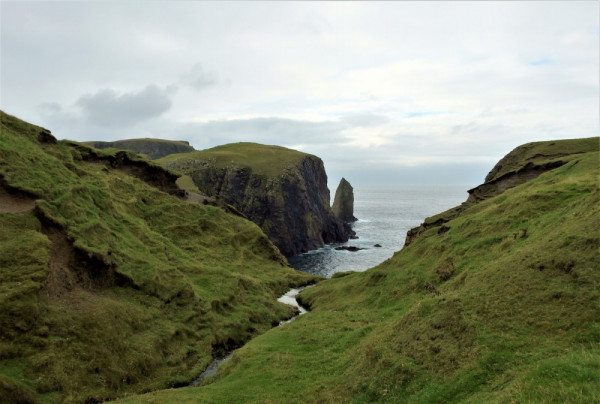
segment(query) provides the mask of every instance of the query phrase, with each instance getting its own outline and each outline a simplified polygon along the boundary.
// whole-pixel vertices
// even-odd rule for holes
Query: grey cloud
[[[373,127],[385,124],[391,121],[388,117],[381,115],[366,113],[361,114],[354,114],[345,116],[340,119],[345,122],[351,126],[358,127]]]
[[[89,122],[95,125],[107,127],[120,126],[131,126],[136,124],[158,116],[169,110],[172,104],[171,100],[168,95],[168,90],[161,89],[155,85],[150,85],[139,91],[120,94],[109,88],[101,90],[94,94],[87,94],[80,97],[76,103],[77,106],[81,107]]]
[[[181,74],[180,84],[186,85],[196,90],[200,90],[208,87],[216,85],[218,82],[216,75],[212,73],[205,71],[200,64],[196,64],[192,66],[190,71],[182,75]]]
[[[269,144],[276,144],[286,146],[308,143],[314,144],[319,143],[336,142],[340,140],[342,130],[346,127],[343,123],[334,121],[312,122],[272,117],[264,118],[240,119],[233,120],[211,121],[204,123],[194,123],[185,125],[183,131],[193,142],[202,148],[227,143],[245,141]]]
[[[62,111],[62,107],[59,103],[55,102],[48,102],[37,105],[37,108],[40,113],[44,115],[53,115],[61,112]]]

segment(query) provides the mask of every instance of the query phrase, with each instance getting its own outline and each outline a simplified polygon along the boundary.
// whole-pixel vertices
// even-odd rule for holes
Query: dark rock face
[[[197,160],[183,170],[190,176],[199,190],[208,196],[220,199],[236,208],[249,219],[258,224],[285,256],[291,256],[322,247],[326,244],[347,241],[351,231],[350,227],[332,213],[330,206],[330,194],[327,185],[327,178],[322,160],[315,156],[307,154],[294,165],[287,166],[278,176],[255,174],[249,166],[216,167],[209,159],[202,161]]]
[[[349,182],[344,178],[342,178],[336,191],[332,210],[334,215],[345,223],[350,223],[357,220],[353,214],[353,207],[354,201],[353,188]]]

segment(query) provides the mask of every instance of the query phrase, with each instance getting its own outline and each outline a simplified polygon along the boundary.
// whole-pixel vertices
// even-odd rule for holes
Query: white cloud
[[[342,169],[368,179],[369,173],[381,173],[382,165],[394,169],[422,168],[465,164],[469,177],[475,166],[491,165],[514,147],[525,142],[555,138],[596,136],[599,129],[599,2],[556,2],[221,2],[6,2],[2,4],[2,42],[1,103],[3,110],[51,129],[59,136],[78,140],[156,137],[188,140],[197,147],[209,147],[226,142],[243,140],[300,147],[323,158],[330,172],[341,174]]]

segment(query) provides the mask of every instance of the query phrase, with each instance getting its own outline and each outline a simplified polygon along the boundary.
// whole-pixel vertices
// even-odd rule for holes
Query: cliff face
[[[157,159],[175,153],[183,153],[192,151],[195,149],[186,141],[174,141],[158,139],[151,139],[146,138],[142,139],[137,139],[121,140],[112,142],[96,141],[83,142],[88,145],[100,149],[114,148],[128,150],[138,153],[147,155],[151,159]]]
[[[353,188],[349,182],[344,178],[342,178],[336,191],[334,201],[332,208],[334,215],[345,223],[355,222],[357,219],[353,214],[354,197],[353,192]]]
[[[330,195],[327,186],[327,179],[322,160],[315,156],[275,146],[266,146],[249,143],[237,143],[203,151],[172,156],[158,161],[166,167],[187,174],[202,193],[220,199],[236,208],[249,219],[258,224],[285,256],[290,256],[321,247],[328,243],[347,241],[350,229],[343,221],[335,217],[330,207]]]

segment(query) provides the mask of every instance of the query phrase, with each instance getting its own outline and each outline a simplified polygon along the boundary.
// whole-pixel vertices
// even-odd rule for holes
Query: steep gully
[[[301,305],[296,298],[299,293],[306,288],[313,285],[309,285],[297,288],[292,288],[276,300],[279,302],[293,306],[297,308],[297,314],[285,320],[283,320],[276,326],[281,326],[290,323],[297,317],[308,312],[308,310]],[[214,359],[200,375],[186,387],[193,387],[197,386],[205,379],[215,375],[221,365],[227,362],[233,355],[234,351],[232,350],[225,355]]]

